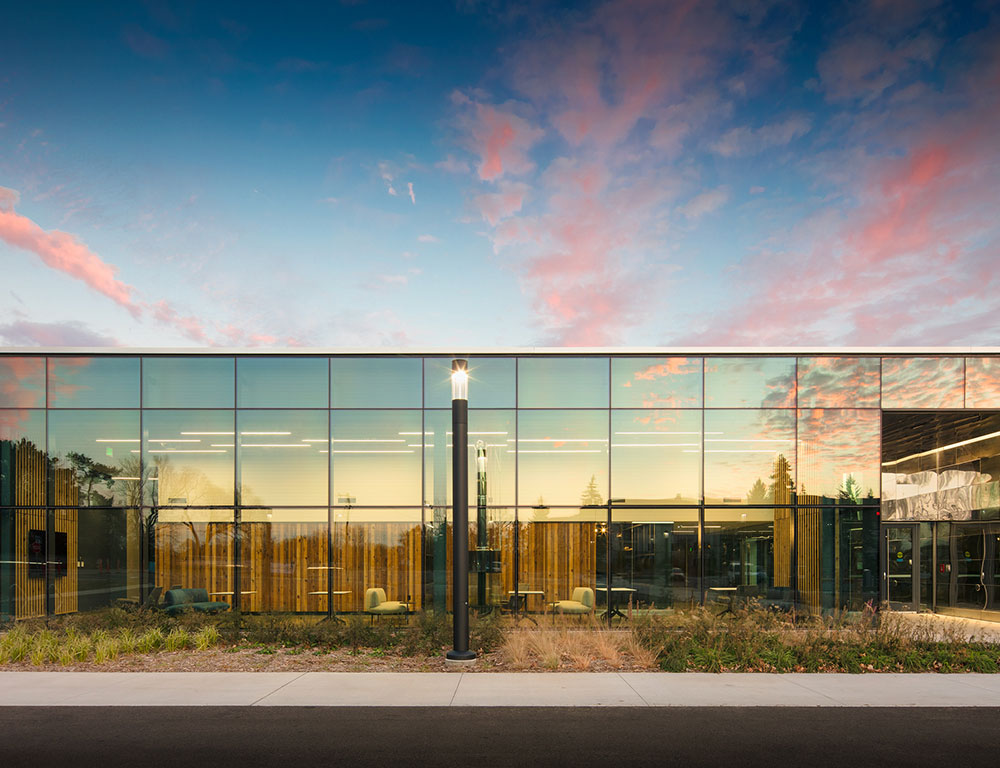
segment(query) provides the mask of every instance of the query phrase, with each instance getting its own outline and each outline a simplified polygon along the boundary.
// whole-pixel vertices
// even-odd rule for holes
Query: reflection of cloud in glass
[[[612,361],[612,407],[672,408],[700,406],[701,400],[702,378],[702,362],[701,358],[670,357],[666,358],[619,358]]]
[[[798,403],[800,407],[849,408],[868,407],[879,407],[880,358],[849,358],[815,357],[811,358],[800,358],[798,362]]]
[[[783,408],[795,406],[795,358],[708,358],[705,362],[705,407],[755,407]]]
[[[1000,358],[966,358],[966,407],[975,408],[1000,408]]]
[[[793,481],[795,474],[795,413],[790,410],[747,410],[743,411],[709,411],[705,413],[705,491],[706,503],[744,503],[748,493],[759,479],[765,486],[773,483],[779,458],[784,457]]]
[[[44,407],[45,403],[44,358],[12,357],[0,357],[0,406],[17,408]]]
[[[882,364],[882,408],[963,408],[963,392],[964,388],[963,363],[962,358],[884,358]]]
[[[837,499],[849,476],[853,477],[852,484],[859,484],[863,498],[871,492],[877,499],[879,492],[879,472],[880,426],[879,412],[873,410],[831,409],[799,410],[798,434],[799,494]],[[809,502],[800,497],[800,501]]]

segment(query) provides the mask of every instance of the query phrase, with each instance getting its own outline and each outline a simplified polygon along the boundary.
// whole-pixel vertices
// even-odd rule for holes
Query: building
[[[602,606],[609,592],[622,613],[753,598],[764,604],[820,612],[881,604],[1000,618],[1000,543],[1000,349],[690,350],[514,350],[459,351],[470,360],[469,499],[473,605],[519,604],[536,612],[580,586],[593,587]],[[85,611],[125,598],[142,599],[156,586],[200,587],[243,611],[320,613],[361,611],[365,590],[376,586],[415,609],[450,606],[450,353],[434,352],[67,350],[0,350],[0,613],[4,620]]]

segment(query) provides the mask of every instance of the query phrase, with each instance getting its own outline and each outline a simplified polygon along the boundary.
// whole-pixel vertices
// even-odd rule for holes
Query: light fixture
[[[468,401],[468,362],[464,359],[454,359],[452,362],[451,383],[452,387],[452,400]]]
[[[452,359],[452,427],[454,448],[452,452],[452,471],[453,485],[452,492],[453,514],[452,556],[453,576],[452,590],[453,602],[453,648],[446,653],[446,658],[452,662],[467,663],[476,659],[477,654],[469,649],[469,606],[468,599],[469,585],[468,458],[468,360],[460,358]]]

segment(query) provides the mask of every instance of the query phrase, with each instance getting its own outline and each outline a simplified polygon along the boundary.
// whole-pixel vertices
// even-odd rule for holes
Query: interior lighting
[[[633,447],[637,448],[658,447],[700,447],[700,443],[642,443],[638,444],[630,443],[620,443],[618,444],[611,444],[611,447]]]
[[[947,450],[971,444],[1000,436],[1000,431],[950,444],[926,451],[909,455],[899,459],[882,463],[882,466],[892,466],[912,459],[934,454]]]
[[[338,454],[411,454],[415,452],[412,450],[362,450],[334,450],[333,453]]]
[[[284,436],[291,435],[291,431],[241,431],[240,434],[243,435],[268,436]]]
[[[147,442],[168,443],[168,442],[175,443],[200,443],[202,439],[159,439],[147,438]]]
[[[96,439],[95,442],[100,443],[121,443],[140,442],[140,439],[107,439],[104,438],[100,439]]]
[[[224,450],[204,449],[176,449],[168,448],[166,449],[150,449],[146,451],[149,453],[210,453],[214,454],[224,453],[228,452]]]
[[[406,439],[355,439],[333,438],[332,442],[339,443],[404,443]]]
[[[183,431],[179,434],[186,435],[199,435],[222,436],[232,436],[236,433],[232,431]]]
[[[296,444],[262,444],[242,443],[240,447],[247,448],[255,447],[270,448],[306,448],[311,446],[302,443]]]
[[[138,477],[114,476],[111,479],[115,481],[138,481],[142,479]]]

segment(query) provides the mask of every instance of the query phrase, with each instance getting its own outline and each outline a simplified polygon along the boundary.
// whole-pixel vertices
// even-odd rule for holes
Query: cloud
[[[710,150],[724,157],[754,155],[775,147],[785,146],[794,140],[808,133],[811,129],[811,119],[804,115],[793,115],[781,121],[754,128],[743,126],[732,129],[710,144]]]
[[[0,337],[7,346],[78,347],[93,347],[118,346],[119,342],[114,338],[95,332],[82,323],[76,322],[48,323],[22,321],[0,325]]]
[[[482,194],[475,197],[474,201],[484,219],[494,228],[502,220],[520,211],[529,188],[525,183],[501,183],[499,191]]]
[[[415,197],[413,183],[411,182],[407,182],[407,187],[408,195],[411,200],[411,203],[415,205]]]
[[[721,208],[729,200],[729,187],[724,186],[704,192],[695,196],[678,210],[688,219],[694,221]]]
[[[449,154],[444,160],[435,163],[435,167],[450,173],[461,174],[469,173],[470,169],[469,165],[465,160],[460,160]]]
[[[201,321],[193,316],[182,316],[171,304],[164,300],[160,300],[149,306],[155,319],[163,324],[173,326],[189,339],[201,343],[209,343],[210,339]]]
[[[513,112],[513,104],[500,107],[474,102],[466,98],[467,114],[465,119],[470,138],[470,149],[481,158],[477,171],[480,179],[486,181],[495,180],[505,175],[523,175],[533,170],[535,166],[529,156],[530,149],[544,136],[544,131]]]
[[[16,192],[5,188],[0,195],[0,239],[10,245],[35,254],[48,266],[81,281],[93,290],[109,298],[126,309],[136,318],[142,314],[141,306],[133,299],[134,288],[116,277],[116,267],[106,263],[73,235],[57,230],[45,231],[30,219],[17,213],[13,208],[18,199]]]
[[[435,243],[440,242],[438,238],[430,234],[422,234],[417,237],[418,242],[425,243]]]
[[[388,194],[392,196],[397,196],[397,192],[393,185],[394,177],[386,163],[380,162],[378,165],[380,175],[386,185]]]

